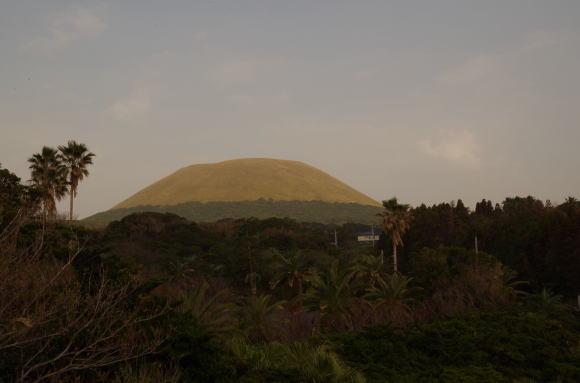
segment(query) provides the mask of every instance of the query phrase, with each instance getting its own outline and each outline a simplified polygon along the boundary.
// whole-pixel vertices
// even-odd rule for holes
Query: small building
[[[359,233],[357,237],[357,241],[361,243],[366,243],[371,242],[378,241],[380,236],[380,233],[371,231],[372,232],[363,232]]]

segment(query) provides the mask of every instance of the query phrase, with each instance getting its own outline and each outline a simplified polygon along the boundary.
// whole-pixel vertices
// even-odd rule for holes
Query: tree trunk
[[[397,273],[398,271],[397,251],[397,249],[396,244],[393,240],[393,260],[394,272]]]
[[[46,223],[48,219],[48,211],[46,201],[45,199],[43,202],[42,200],[42,221],[43,225],[46,224]]]
[[[320,333],[322,320],[323,315],[322,311],[318,311],[315,315],[313,319],[312,326],[311,335],[313,336],[319,333]]]
[[[251,247],[252,246],[248,245],[248,257],[250,273],[249,276],[250,277],[248,281],[250,285],[251,289],[251,293],[254,298],[256,297],[257,291],[257,287],[256,282],[257,276],[255,272],[254,271],[254,265],[252,256]]]
[[[73,218],[73,205],[74,195],[74,191],[71,187],[70,194],[70,204],[69,217],[69,221],[72,222]]]
[[[257,292],[257,288],[256,281],[253,277],[251,280],[251,293],[253,297],[256,297]]]

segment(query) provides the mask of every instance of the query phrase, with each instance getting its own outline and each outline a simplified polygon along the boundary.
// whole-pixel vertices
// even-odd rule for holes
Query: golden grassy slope
[[[173,205],[193,201],[203,202],[218,201],[254,201],[259,199],[319,201],[363,204],[381,206],[378,202],[352,188],[333,177],[305,163],[294,161],[260,158],[249,158],[225,161],[217,163],[192,165],[181,169],[140,191],[124,201],[113,207],[113,209],[126,208],[144,205]]]

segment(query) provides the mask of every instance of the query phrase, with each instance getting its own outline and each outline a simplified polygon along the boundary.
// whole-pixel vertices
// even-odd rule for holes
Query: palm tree
[[[340,262],[336,260],[331,263],[329,268],[321,273],[313,269],[305,279],[312,285],[303,299],[305,307],[318,313],[318,327],[320,327],[322,320],[327,317],[331,320],[336,319],[340,323],[335,323],[335,326],[341,323],[352,329],[351,316],[348,308],[350,299],[352,296],[352,283],[356,275],[356,271],[349,267],[341,267]],[[313,332],[317,329],[315,325]]]
[[[72,221],[73,217],[73,201],[77,194],[78,183],[83,180],[89,173],[87,169],[87,165],[92,165],[92,159],[96,155],[88,151],[87,145],[71,140],[69,140],[66,146],[59,146],[58,148],[62,155],[63,164],[66,166],[69,186],[70,203],[69,220]]]
[[[205,281],[201,281],[193,290],[186,292],[181,292],[181,300],[180,311],[189,312],[197,322],[216,330],[227,330],[232,319],[230,314],[233,310],[233,304],[221,303],[228,294],[228,290],[221,290],[212,295],[209,292],[210,285]]]
[[[298,296],[302,295],[303,287],[303,282],[305,279],[308,262],[307,258],[300,252],[296,252],[296,253],[287,257],[276,251],[278,258],[273,267],[275,271],[275,275],[270,282],[271,289],[275,289],[278,284],[286,284],[291,290],[296,286]]]
[[[252,271],[249,272],[251,273],[246,274],[244,281],[250,285],[251,292],[252,296],[256,296],[257,292],[257,283],[261,281],[262,278],[261,275],[256,272]]]
[[[228,341],[227,345],[233,355],[243,362],[248,371],[258,373],[274,369],[290,371],[296,375],[300,382],[325,383],[362,383],[366,381],[363,375],[349,366],[334,352],[326,345],[314,345],[303,342],[282,343],[276,342],[255,345],[250,343],[245,338],[235,337]]]
[[[540,293],[535,297],[542,305],[546,306],[550,306],[560,304],[562,301],[562,296],[560,295],[555,294],[551,289],[544,287]]]
[[[370,255],[363,255],[356,261],[355,266],[356,270],[361,283],[359,283],[367,288],[374,288],[378,282],[380,280],[384,279],[385,274],[384,270],[384,265],[381,257]]]
[[[529,282],[517,279],[518,275],[515,271],[506,266],[501,266],[501,278],[504,286],[507,292],[512,296],[527,296],[530,294],[525,291],[521,290],[521,286],[529,286]]]
[[[194,262],[196,258],[195,256],[191,256],[186,258],[177,260],[169,264],[169,270],[172,274],[172,278],[176,280],[181,279],[187,279],[194,274],[196,270],[194,266]]]
[[[413,288],[409,288],[409,284],[414,279],[405,276],[399,273],[394,273],[384,279],[380,279],[375,287],[368,289],[368,293],[363,297],[371,303],[374,313],[386,315],[386,319],[398,321],[408,319],[409,309],[409,304],[414,301],[409,295]]]
[[[393,260],[394,272],[398,272],[397,247],[404,244],[402,239],[405,233],[409,229],[413,216],[409,210],[411,206],[404,204],[399,204],[396,197],[392,198],[383,202],[384,211],[378,214],[381,218],[381,225],[383,230],[390,238],[392,242],[393,252]]]
[[[41,152],[32,155],[28,160],[31,173],[30,183],[34,185],[40,192],[42,196],[43,214],[43,219],[56,216],[56,202],[62,199],[67,192],[66,169],[62,162],[62,158],[56,149],[50,147],[44,146]]]
[[[285,301],[272,301],[272,295],[263,295],[247,297],[239,311],[241,322],[241,326],[247,330],[252,338],[262,341],[269,341],[271,331],[277,327],[276,319],[277,315],[284,305]]]
[[[371,288],[365,296],[368,300],[373,301],[377,307],[384,306],[388,306],[392,307],[397,306],[405,306],[413,300],[408,296],[411,289],[408,287],[413,278],[407,277],[398,273],[394,273],[385,279],[380,279],[376,287]]]

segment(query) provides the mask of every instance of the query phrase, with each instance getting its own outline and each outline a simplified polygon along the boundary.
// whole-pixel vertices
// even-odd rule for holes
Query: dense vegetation
[[[456,204],[444,203],[429,207],[422,205],[412,210],[414,221],[407,234],[403,258],[409,261],[424,248],[437,248],[441,246],[454,246],[473,249],[477,237],[478,248],[495,256],[505,265],[516,271],[522,279],[529,281],[535,290],[547,288],[566,295],[575,296],[580,292],[580,202],[571,197],[557,207],[548,201],[546,203],[529,196],[508,198],[500,204],[493,205],[491,201],[484,200],[477,204],[474,212],[466,208],[460,200]]]
[[[173,214],[149,212],[130,215],[97,231],[42,217],[43,199],[6,169],[0,173],[0,381],[239,382],[580,382],[580,316],[574,299],[579,290],[580,204],[572,198],[556,207],[529,197],[508,199],[495,207],[483,200],[472,213],[461,202],[409,209],[386,203],[383,218],[386,233],[375,246],[357,244],[355,235],[369,226],[357,224],[328,225],[277,218],[228,219],[210,223],[195,223]],[[393,272],[392,248],[398,249],[399,272]]]
[[[578,315],[543,303],[486,311],[479,311],[466,315],[442,320],[409,329],[401,329],[390,326],[372,326],[359,333],[345,333],[330,337],[330,341],[349,364],[363,372],[369,382],[475,382],[479,383],[516,382],[572,382],[578,379],[580,372],[580,357],[578,353],[570,353],[563,345],[567,342],[578,342]]]
[[[222,202],[190,202],[167,206],[141,206],[109,210],[104,212],[98,213],[83,220],[81,224],[95,228],[103,227],[112,222],[134,213],[147,212],[172,213],[196,222],[213,222],[227,218],[236,219],[250,217],[265,219],[273,217],[282,218],[289,217],[301,222],[316,222],[330,224],[341,224],[352,222],[370,224],[376,222],[376,214],[380,212],[381,208],[374,206],[351,203],[335,203],[319,201],[277,201],[261,199],[254,201]]]

